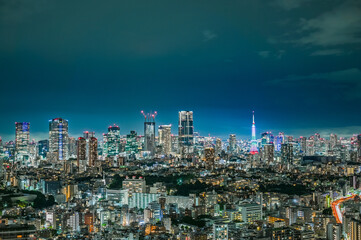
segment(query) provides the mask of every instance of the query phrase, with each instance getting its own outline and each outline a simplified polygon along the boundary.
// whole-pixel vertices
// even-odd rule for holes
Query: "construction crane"
[[[155,111],[152,113],[153,112],[147,113],[145,113],[142,109],[141,113],[144,117],[146,123],[146,121],[151,121],[151,120],[155,121],[155,117],[157,116],[157,111]]]

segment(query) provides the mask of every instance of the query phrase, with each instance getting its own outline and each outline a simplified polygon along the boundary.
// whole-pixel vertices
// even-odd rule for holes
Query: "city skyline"
[[[271,128],[265,128],[259,129],[259,126],[255,131],[256,135],[256,139],[260,139],[262,133],[267,132],[272,132],[275,136],[280,132],[282,132],[289,136],[298,137],[304,136],[305,137],[311,136],[318,133],[324,138],[329,138],[330,134],[335,134],[339,137],[345,137],[347,138],[355,136],[360,133],[356,131],[357,127],[348,129],[346,132],[344,128],[338,130],[336,129],[326,129],[319,131],[316,129],[301,129],[297,131],[288,131],[283,129],[279,129],[275,130]],[[69,124],[69,137],[76,137],[83,136],[83,133],[87,131],[94,132],[96,137],[101,140],[103,136],[107,131],[106,129],[110,126],[115,125],[120,128],[120,135],[124,136],[130,133],[130,131],[136,131],[139,135],[144,135],[144,119],[139,122],[140,126],[136,126],[135,128],[127,128],[126,126],[122,126],[116,123],[111,123],[104,126],[104,129],[95,129],[85,128],[78,132],[72,130],[71,124]],[[194,133],[198,133],[202,136],[220,137],[223,140],[227,140],[230,134],[235,134],[238,139],[250,140],[252,137],[252,123],[255,111],[251,111],[250,115],[251,119],[247,124],[251,126],[243,126],[240,131],[235,131],[227,133],[222,133],[218,135],[214,134],[204,132],[197,131],[196,127]],[[30,140],[35,140],[37,141],[47,139],[49,138],[49,134],[47,126],[41,128],[45,128],[44,132],[40,133],[35,131],[31,128],[30,133]],[[158,127],[164,125],[168,125],[175,126],[171,128],[171,134],[177,136],[178,134],[178,121],[173,121],[173,123],[159,122],[157,121],[159,117],[158,115],[157,119],[154,119],[156,132],[158,131]],[[12,133],[0,135],[3,141],[8,141],[15,140],[15,136],[16,134],[15,129],[12,129]],[[32,122],[28,121],[23,122],[29,123],[33,126]],[[62,118],[68,121],[70,121],[66,118]],[[139,112],[143,114],[143,110]],[[157,138],[159,133],[156,133]]]
[[[361,240],[361,77],[361,0],[193,0],[173,1],[165,0],[109,1],[91,0],[62,1],[30,0],[0,0],[0,99],[2,110],[0,121],[0,239],[107,239],[140,240],[144,239],[201,240]]]

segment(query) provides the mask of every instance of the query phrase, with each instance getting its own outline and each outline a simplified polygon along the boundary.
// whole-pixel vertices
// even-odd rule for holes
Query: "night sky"
[[[268,130],[298,136],[316,133],[327,134],[334,132],[344,137],[361,131],[361,1],[313,0],[263,0],[173,1],[169,0],[95,1],[0,0],[0,58],[1,100],[0,135],[6,140],[14,139],[14,121],[29,121],[31,125],[31,138],[39,139],[48,137],[48,119],[62,117],[69,120],[70,134],[76,137],[84,130],[94,130],[98,137],[113,123],[119,124],[122,135],[134,129],[143,135],[143,119],[139,111],[158,111],[157,124],[173,124],[172,132],[177,133],[178,110],[193,110],[195,131],[205,135],[226,137],[232,133],[249,138],[251,133],[251,112],[255,109],[257,133]]]

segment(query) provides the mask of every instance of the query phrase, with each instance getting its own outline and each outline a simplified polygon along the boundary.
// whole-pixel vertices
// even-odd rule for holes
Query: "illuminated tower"
[[[155,151],[155,118],[157,114],[157,112],[145,114],[144,111],[141,111],[145,119],[144,124],[144,150],[147,151],[151,152],[151,155],[153,155]]]
[[[254,116],[254,110],[253,112],[253,116],[252,131],[251,147],[250,152],[251,154],[255,154],[258,153],[257,143],[256,136],[256,130]]]
[[[137,153],[139,152],[139,148],[137,140],[138,136],[136,131],[131,131],[126,137],[126,141],[125,150],[128,154],[132,154]]]
[[[16,154],[17,156],[24,155],[28,155],[29,153],[29,144],[30,140],[29,133],[30,123],[28,122],[15,122],[16,131],[15,136],[15,146]]]
[[[192,149],[193,143],[194,134],[193,121],[193,111],[180,111],[179,114],[178,130],[178,134],[179,148],[181,153],[187,153],[185,154],[193,153],[193,147]]]
[[[171,125],[160,125],[158,129],[159,143],[162,147],[162,150],[164,154],[170,154],[171,150]]]
[[[68,156],[68,121],[64,119],[60,118],[56,118],[56,119],[49,120],[49,152],[53,154],[56,154],[58,160],[67,160]]]
[[[114,124],[113,126],[109,126],[108,129],[108,133],[104,134],[103,135],[103,143],[104,141],[103,148],[104,146],[103,153],[104,157],[109,157],[113,158],[119,154],[120,150],[121,143],[120,142],[120,127]]]

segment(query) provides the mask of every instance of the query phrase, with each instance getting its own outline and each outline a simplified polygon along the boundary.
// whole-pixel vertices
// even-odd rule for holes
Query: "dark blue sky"
[[[173,132],[176,133],[178,110],[194,110],[195,130],[204,135],[210,134],[224,137],[231,133],[246,137],[250,135],[251,111],[256,110],[257,133],[264,130],[283,131],[287,134],[306,135],[317,131],[323,134],[335,132],[343,136],[361,132],[361,16],[361,1],[318,0],[186,1],[44,1],[0,0],[0,58],[1,100],[0,135],[7,140],[14,137],[14,121],[30,121],[32,138],[42,138],[47,136],[49,118],[62,117],[69,119],[70,134],[77,136],[84,130],[95,130],[98,136],[107,130],[108,124],[117,123],[124,135],[134,128],[141,134],[143,128],[140,110],[158,110],[157,124],[174,124]]]

